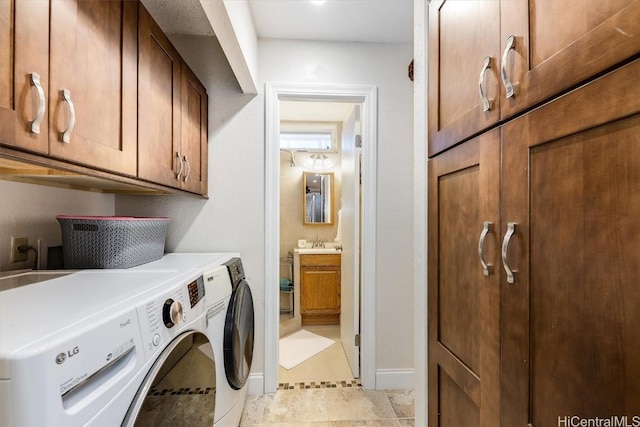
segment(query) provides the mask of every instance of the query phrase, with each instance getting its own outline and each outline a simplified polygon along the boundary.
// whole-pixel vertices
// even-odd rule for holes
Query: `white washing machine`
[[[245,278],[240,258],[234,257],[221,266],[215,267],[203,273],[207,305],[207,333],[212,343],[217,370],[215,420],[213,424],[217,427],[237,427],[240,421],[247,390],[246,385],[252,362],[254,338],[254,310],[251,292]]]
[[[69,426],[164,425],[212,425],[216,406],[217,370],[208,328],[201,266],[220,259],[220,254],[200,254],[195,258],[169,256],[160,261],[126,270],[90,270],[70,273],[32,274],[42,282],[35,283],[26,275],[0,280],[0,426]]]

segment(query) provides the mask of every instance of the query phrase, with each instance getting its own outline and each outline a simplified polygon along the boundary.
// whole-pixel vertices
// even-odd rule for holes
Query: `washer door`
[[[216,376],[214,356],[211,344],[204,334],[191,331],[176,337],[161,354],[146,377],[126,415],[123,426],[212,426],[214,421]]]
[[[252,362],[254,339],[254,310],[252,296],[248,283],[242,279],[231,295],[225,323],[223,350],[226,376],[230,386],[236,390],[241,389],[245,384],[249,375]]]

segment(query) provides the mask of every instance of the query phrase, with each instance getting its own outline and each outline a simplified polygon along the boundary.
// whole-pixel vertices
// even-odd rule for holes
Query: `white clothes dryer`
[[[250,288],[245,280],[240,258],[233,258],[224,264],[203,273],[207,305],[207,334],[213,346],[213,352],[216,364],[216,401],[214,426],[219,427],[237,427],[240,421],[247,390],[246,384],[252,364],[254,336],[254,308]]]

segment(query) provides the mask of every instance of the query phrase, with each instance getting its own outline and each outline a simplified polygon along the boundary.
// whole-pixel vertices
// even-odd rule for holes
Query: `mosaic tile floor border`
[[[212,387],[202,388],[199,387],[194,389],[189,388],[171,389],[151,389],[148,393],[149,396],[164,396],[183,395],[204,394],[208,394],[211,392],[215,392],[215,388]]]
[[[363,386],[356,380],[349,380],[347,381],[319,381],[303,382],[283,383],[279,383],[278,390],[292,390],[315,389],[340,388],[359,388]]]

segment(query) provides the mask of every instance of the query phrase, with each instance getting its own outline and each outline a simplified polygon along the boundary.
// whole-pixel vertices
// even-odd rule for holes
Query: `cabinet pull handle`
[[[30,125],[30,132],[34,134],[40,134],[40,125],[44,117],[46,103],[44,91],[40,83],[40,77],[38,73],[34,72],[30,74],[30,80],[31,86],[35,86],[38,94],[38,100],[37,111],[34,119]]]
[[[483,85],[484,77],[486,72],[491,66],[491,56],[485,56],[483,66],[479,78],[478,89],[479,95],[483,105],[483,111],[489,111],[491,108],[490,103],[486,96],[484,92]]]
[[[506,90],[506,98],[512,98],[515,94],[514,87],[509,78],[507,74],[507,63],[508,55],[510,50],[515,49],[515,36],[511,35],[507,39],[507,43],[505,49],[503,53],[501,65],[501,76],[503,84]]]
[[[507,275],[507,282],[512,284],[515,283],[515,275],[514,277],[515,270],[512,270],[508,263],[508,251],[510,242],[512,237],[515,233],[517,224],[513,222],[508,222],[507,232],[506,233],[503,240],[501,253],[502,257],[503,266],[505,271]]]
[[[180,166],[178,171],[176,174],[176,179],[178,179],[179,180],[183,170],[183,163],[182,158],[179,151],[177,151],[176,154],[176,156]]]
[[[184,160],[187,166],[187,171],[184,177],[184,182],[186,183],[190,175],[191,169],[190,164],[187,158],[187,156],[184,156]]]
[[[66,130],[61,133],[61,141],[65,143],[70,143],[70,137],[73,130],[75,126],[76,116],[74,105],[71,99],[71,95],[69,89],[62,89],[62,101],[67,103],[69,108],[69,118]]]
[[[487,235],[491,230],[492,226],[492,222],[483,222],[483,229],[480,235],[478,246],[478,252],[480,260],[483,270],[483,275],[488,276],[491,274],[492,266],[487,263],[484,258],[484,243]]]

